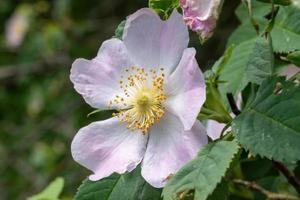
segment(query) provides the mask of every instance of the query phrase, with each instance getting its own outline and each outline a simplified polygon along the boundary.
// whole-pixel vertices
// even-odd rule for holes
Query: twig
[[[295,189],[300,196],[300,183],[298,179],[296,178],[295,174],[291,171],[282,163],[277,161],[273,161],[274,164],[277,169],[285,176],[288,181]]]
[[[265,189],[259,185],[254,182],[251,182],[239,179],[235,179],[234,178],[233,183],[243,186],[260,193],[266,196],[268,198],[266,199],[275,200],[300,200],[298,197],[288,194],[276,193],[269,191]]]
[[[235,101],[233,96],[232,93],[227,93],[226,96],[227,94],[227,98],[230,105],[232,111],[236,116],[240,114],[241,112],[238,108]]]

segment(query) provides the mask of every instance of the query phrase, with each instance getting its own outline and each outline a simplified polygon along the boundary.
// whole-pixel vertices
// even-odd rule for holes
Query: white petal
[[[79,130],[74,139],[71,146],[72,154],[73,158],[79,163],[95,173],[89,177],[92,180],[98,180],[108,176],[115,172],[122,173],[133,170],[141,161],[144,155],[147,141],[147,136],[143,135],[138,131],[133,132],[126,128],[126,124],[121,124],[117,118],[112,118],[104,121],[95,122]]]
[[[80,59],[75,60],[72,66],[70,78],[73,83],[76,90],[79,93],[84,97],[85,101],[93,107],[103,109],[107,109],[109,101],[113,99],[115,95],[123,92],[119,86],[119,82],[122,70],[126,67],[131,65],[131,61],[127,53],[126,47],[124,46],[123,42],[117,39],[112,39],[104,42],[101,47],[96,58],[92,60]]]
[[[226,124],[220,123],[214,120],[208,120],[207,123],[207,135],[213,140],[219,139],[221,135],[222,131],[224,128]]]
[[[185,130],[189,130],[195,122],[202,106],[206,99],[205,82],[203,75],[199,67],[195,58],[195,48],[189,48],[184,51],[181,61],[176,69],[169,78],[168,76],[166,82],[166,87],[167,99],[165,103],[166,109],[172,113],[178,116],[184,125]]]
[[[166,74],[171,72],[177,65],[184,49],[187,47],[189,39],[188,30],[184,23],[181,15],[175,10],[167,21],[162,21],[156,13],[150,9],[144,8],[131,15],[127,20],[124,30],[123,37],[124,42],[131,56],[137,65],[149,68],[165,68]]]
[[[199,121],[196,121],[193,127],[189,131],[185,131],[179,119],[175,116],[171,114],[166,113],[159,124],[153,126],[149,134],[149,141],[147,147],[146,153],[142,163],[142,175],[146,181],[155,187],[162,187],[166,184],[168,176],[177,172],[182,166],[195,157],[200,148],[207,143],[207,137],[204,128]]]

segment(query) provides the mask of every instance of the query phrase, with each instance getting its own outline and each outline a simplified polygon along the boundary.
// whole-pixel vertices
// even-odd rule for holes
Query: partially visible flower
[[[184,20],[191,30],[197,32],[202,40],[204,41],[211,37],[216,26],[217,21],[219,16],[219,12],[221,4],[221,0],[180,0],[180,5],[183,11],[183,16]]]
[[[223,133],[224,135],[230,132],[231,131],[231,127],[228,127],[225,131],[224,129],[226,125],[226,124],[218,122],[219,121],[211,120],[207,120],[206,126],[207,130],[207,135],[213,140],[219,139],[221,137],[222,131],[224,131]],[[242,96],[240,92],[237,97],[236,102],[238,108],[241,109],[242,105]],[[234,114],[232,113],[230,113],[231,117],[234,117]]]
[[[226,124],[218,122],[214,120],[207,120],[207,125],[206,123],[207,131],[207,135],[213,140],[219,139],[221,135],[222,131],[225,127]]]
[[[293,75],[300,72],[300,68],[295,66],[295,65],[292,64],[282,69],[279,73],[279,75],[284,76],[286,76],[287,79],[291,78]]]
[[[115,172],[120,173],[132,170],[141,162],[141,173],[145,180],[155,187],[163,187],[170,175],[176,173],[182,166],[195,157],[198,151],[208,141],[205,129],[196,118],[206,98],[204,78],[195,58],[195,48],[187,48],[189,39],[188,32],[181,15],[175,10],[167,21],[163,21],[151,9],[142,9],[129,16],[125,24],[122,41],[118,39],[111,39],[104,42],[100,48],[96,57],[92,60],[78,59],[73,63],[70,77],[76,90],[84,97],[85,101],[93,107],[103,110],[108,109],[116,109],[113,117],[104,121],[95,122],[79,130],[72,143],[71,147],[73,158],[82,165],[93,171],[90,180],[98,180],[108,176]]]
[[[12,48],[16,48],[21,45],[29,27],[29,23],[30,9],[27,5],[21,5],[21,6],[17,8],[10,18],[8,20],[6,24],[5,31],[5,36],[6,42],[8,47]]]

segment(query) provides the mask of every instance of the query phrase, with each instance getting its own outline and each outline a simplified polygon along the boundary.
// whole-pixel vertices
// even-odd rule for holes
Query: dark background
[[[71,199],[82,181],[90,173],[73,161],[70,152],[70,144],[73,137],[79,128],[93,121],[103,119],[108,116],[97,115],[87,118],[87,114],[93,111],[74,90],[69,80],[69,72],[72,61],[77,57],[92,58],[96,55],[98,49],[103,41],[112,37],[117,26],[125,17],[148,4],[147,0],[52,0],[28,1],[0,0],[0,134],[0,199],[23,199],[39,192],[52,181],[55,177],[60,176],[65,179],[65,186],[62,195],[63,199]],[[238,21],[234,15],[234,10],[240,1],[227,0],[224,5],[217,29],[214,35],[205,45],[201,46],[196,35],[191,33],[191,46],[197,47],[197,55],[199,64],[203,70],[209,68],[223,53],[228,36],[238,26]],[[17,14],[22,15],[25,6],[28,16],[23,17],[28,22],[28,28],[25,32],[23,41],[17,46],[9,48],[7,36],[5,29],[8,25],[8,20]]]

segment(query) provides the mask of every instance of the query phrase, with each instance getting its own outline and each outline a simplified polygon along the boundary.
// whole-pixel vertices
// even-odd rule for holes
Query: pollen
[[[151,126],[160,121],[160,119],[165,115],[165,109],[163,105],[164,101],[166,100],[166,96],[164,90],[164,78],[163,67],[158,70],[153,68],[147,69],[140,67],[134,66],[126,67],[119,83],[120,88],[123,92],[114,96],[116,97],[108,102],[109,107],[117,107],[122,108],[118,110],[112,115],[119,118],[120,122],[125,123],[127,128],[133,131],[137,130],[141,130],[142,134],[147,134]]]

